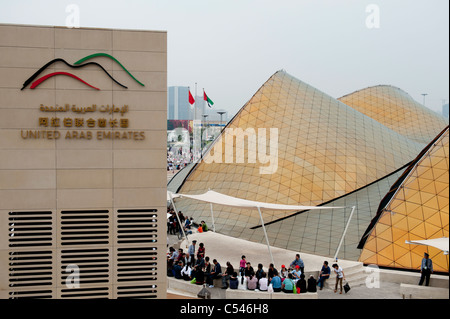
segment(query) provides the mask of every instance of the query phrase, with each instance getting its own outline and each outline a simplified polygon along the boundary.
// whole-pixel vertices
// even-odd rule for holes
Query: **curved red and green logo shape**
[[[70,73],[66,72],[55,72],[44,76],[33,82],[31,86],[30,85],[30,89],[34,89],[47,79],[57,75],[63,75],[71,77],[81,82],[94,89],[99,90],[101,90],[99,88],[95,87],[84,81],[78,77]]]
[[[146,86],[136,79],[119,61],[112,56],[108,54],[104,53],[97,53],[85,57],[79,60],[72,65],[66,62],[64,59],[58,58],[50,61],[42,67],[23,83],[22,91],[26,87],[31,83],[30,89],[34,89],[46,80],[54,76],[58,75],[62,75],[71,77],[77,80],[94,89],[99,90],[101,89],[91,85],[75,75],[71,73],[67,72],[55,72],[46,75],[36,80],[35,79],[48,67],[54,63],[58,62],[62,62],[68,66],[72,68],[80,68],[84,67],[88,65],[94,65],[102,69],[114,82],[123,87],[127,89],[127,87],[116,80],[98,63],[92,62],[82,63],[88,60],[97,57],[107,57],[111,59],[120,65],[122,69],[138,83],[142,86]]]
[[[111,59],[117,63],[121,66],[123,70],[139,84],[142,86],[146,86],[144,84],[139,81],[122,65],[117,59],[110,55],[105,53],[97,53],[90,55],[83,58],[75,62],[74,65],[78,65],[90,59],[97,57],[106,57]]]

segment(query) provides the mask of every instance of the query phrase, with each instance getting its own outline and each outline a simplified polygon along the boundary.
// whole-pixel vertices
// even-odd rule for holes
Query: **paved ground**
[[[258,263],[263,263],[265,270],[271,262],[271,259],[266,245],[251,242],[211,232],[189,235],[189,242],[195,239],[197,240],[197,248],[199,243],[204,243],[206,250],[206,254],[212,261],[215,257],[223,267],[228,260],[235,268],[239,267],[240,258],[242,254],[246,255],[247,261],[251,262],[253,267],[256,268]],[[319,299],[401,299],[399,292],[400,284],[382,282],[379,288],[368,288],[364,285],[353,287],[348,294],[334,293],[332,289],[325,289],[319,292]],[[311,271],[320,270],[324,260],[327,260],[331,265],[332,258],[314,255],[272,247],[271,250],[273,256],[276,268],[279,269],[282,264],[289,265],[294,258],[296,253],[300,253],[301,257],[304,261],[306,271]],[[339,260],[339,265],[345,270],[346,267],[354,266],[357,263],[353,261]],[[178,242],[177,236],[168,235],[168,242],[171,247]],[[182,241],[180,248],[187,250],[187,241]],[[330,286],[334,286],[334,275],[329,281]]]
[[[352,288],[346,295],[345,292],[341,295],[339,293],[335,293],[330,289],[325,289],[318,292],[319,299],[349,299],[347,298],[356,299],[403,299],[399,293],[400,285],[395,283],[387,283],[383,282],[380,284],[380,288],[376,288],[368,289],[365,285]],[[330,279],[330,284],[335,281],[332,279]]]
[[[179,172],[181,171],[179,170],[174,170],[172,171],[167,171],[167,182],[168,182]]]
[[[267,245],[252,242],[211,232],[204,233],[196,233],[188,236],[190,242],[195,239],[198,247],[199,243],[204,243],[206,250],[206,255],[212,259],[216,258],[223,267],[228,260],[235,268],[239,268],[239,263],[242,255],[247,256],[246,260],[250,262],[255,269],[260,262],[267,269],[271,261],[272,263]],[[319,271],[326,259],[332,265],[332,258],[308,254],[295,251],[291,251],[274,247],[270,248],[274,261],[275,267],[280,270],[282,264],[288,266],[295,259],[295,255],[299,252],[305,264],[305,271]],[[339,265],[344,268],[360,264],[352,261],[339,260]],[[188,244],[184,240],[179,247],[187,250]]]

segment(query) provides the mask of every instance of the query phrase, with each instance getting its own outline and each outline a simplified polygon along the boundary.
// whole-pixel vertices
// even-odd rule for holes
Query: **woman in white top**
[[[186,281],[188,281],[192,280],[191,275],[192,270],[190,266],[187,264],[182,268],[181,273],[182,278]]]
[[[337,265],[339,264],[333,264],[333,266],[332,267],[336,275],[336,281],[335,288],[334,292],[336,293],[338,288],[338,283],[340,286],[340,294],[342,294],[343,288],[343,280],[345,280],[345,275],[342,268]]]
[[[264,272],[260,275],[262,276],[259,280],[259,290],[262,291],[267,291],[268,289],[268,279],[266,277],[266,273]]]

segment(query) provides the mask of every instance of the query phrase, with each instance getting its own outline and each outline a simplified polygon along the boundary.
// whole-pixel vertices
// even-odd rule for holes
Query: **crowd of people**
[[[192,234],[194,229],[198,232],[205,232],[209,231],[209,228],[203,219],[200,224],[196,223],[192,217],[185,216],[180,210],[178,213],[178,219],[174,210],[168,207],[167,212],[170,216],[167,219],[167,233],[171,235],[183,234],[183,232],[187,234]]]
[[[317,278],[312,275],[306,280],[304,263],[298,253],[288,267],[281,265],[280,271],[271,263],[266,272],[262,264],[258,263],[256,272],[243,254],[237,269],[228,261],[224,270],[216,259],[210,261],[210,257],[206,256],[206,248],[202,242],[196,249],[197,240],[193,240],[186,253],[182,248],[176,250],[171,246],[167,255],[167,275],[199,285],[207,284],[210,288],[214,287],[214,279],[221,279],[223,289],[244,289],[274,292],[297,293],[315,292],[324,288],[325,282],[330,278],[332,271],[335,275],[334,293],[343,293],[343,283],[346,279],[343,269],[335,262],[330,268],[328,261],[324,261],[321,269]],[[192,234],[194,229],[198,232],[207,232],[209,229],[204,220],[199,224],[194,221],[192,217],[184,216],[182,212],[178,213],[179,221],[174,210],[168,207],[167,233],[172,235],[181,234],[183,229],[185,234]],[[430,276],[433,272],[433,263],[426,252],[421,265],[421,276],[419,285],[425,283],[428,287],[430,280]]]
[[[322,290],[326,281],[330,278],[332,269],[336,276],[335,293],[339,290],[342,295],[343,286],[342,284],[345,277],[343,270],[338,264],[333,264],[330,269],[327,261],[324,262],[317,279],[312,274],[307,280],[305,276],[305,264],[298,253],[288,267],[281,265],[280,271],[271,263],[265,271],[263,264],[259,263],[255,270],[249,261],[247,261],[246,256],[242,254],[238,269],[236,268],[228,261],[224,267],[215,259],[211,260],[206,254],[206,249],[204,244],[200,242],[197,249],[197,241],[193,240],[186,253],[182,248],[176,250],[170,246],[167,258],[167,275],[174,278],[187,281],[197,285],[207,285],[213,289],[215,279],[221,279],[222,289],[244,289],[255,291],[281,292],[298,294],[310,292],[317,292],[317,287]]]
[[[170,151],[171,152],[167,152],[167,170],[168,172],[172,172],[174,173],[182,169],[190,163],[192,162],[192,155],[190,154],[183,154],[183,152],[177,151],[174,152]]]

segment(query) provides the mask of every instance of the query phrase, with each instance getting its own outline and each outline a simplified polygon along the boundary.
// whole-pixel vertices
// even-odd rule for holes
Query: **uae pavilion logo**
[[[96,54],[89,55],[75,62],[73,65],[61,58],[57,58],[50,61],[43,66],[24,82],[21,90],[25,89],[30,84],[30,89],[34,89],[49,78],[59,75],[68,76],[75,79],[96,90],[100,90],[100,89],[88,83],[77,76],[71,73],[67,72],[54,72],[43,76],[39,78],[38,77],[43,71],[53,64],[57,62],[61,62],[72,68],[81,68],[85,67],[89,65],[93,65],[102,69],[106,74],[109,77],[117,84],[126,89],[128,89],[128,87],[122,84],[115,79],[114,79],[112,75],[107,72],[103,66],[96,62],[85,62],[91,59],[98,57],[105,57],[110,59],[117,63],[129,76],[141,86],[146,86],[136,79],[117,59],[110,55],[106,53],[94,53]]]

